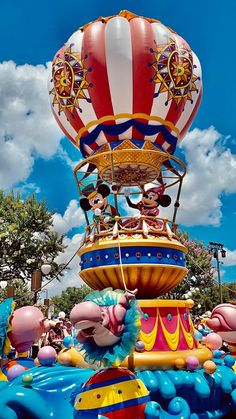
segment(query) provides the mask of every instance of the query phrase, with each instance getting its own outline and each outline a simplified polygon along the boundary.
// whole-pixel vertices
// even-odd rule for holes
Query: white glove
[[[96,208],[94,212],[94,213],[96,216],[100,216],[101,214],[101,209],[100,208]]]
[[[130,192],[128,188],[125,188],[124,191],[124,195],[125,197],[129,197],[130,196]]]
[[[104,222],[107,223],[110,221],[111,221],[111,217],[108,216],[104,218]]]

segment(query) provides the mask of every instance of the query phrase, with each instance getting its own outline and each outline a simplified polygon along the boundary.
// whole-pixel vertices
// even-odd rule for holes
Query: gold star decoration
[[[88,95],[89,82],[85,79],[89,70],[85,68],[84,62],[81,58],[80,54],[75,52],[72,53],[70,45],[64,52],[63,55],[59,54],[55,57],[52,68],[52,81],[54,86],[50,93],[54,96],[52,103],[52,107],[56,104],[58,105],[58,111],[59,115],[62,111],[69,110],[72,114],[76,107],[82,112],[82,110],[79,105],[81,99],[84,99],[90,102]]]
[[[160,85],[157,93],[155,93],[155,97],[164,92],[168,92],[166,104],[167,105],[169,101],[173,99],[177,105],[182,99],[186,102],[188,99],[193,103],[192,92],[197,91],[196,81],[199,79],[193,72],[194,70],[192,53],[183,45],[177,47],[176,42],[172,39],[168,39],[168,44],[156,46],[155,50],[151,49],[151,51],[154,55],[154,61],[151,65],[155,71],[153,79],[153,82]]]

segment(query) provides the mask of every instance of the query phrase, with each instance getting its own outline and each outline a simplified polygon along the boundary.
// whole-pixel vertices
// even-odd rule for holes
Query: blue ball
[[[74,347],[75,346],[81,345],[80,344],[80,342],[75,338],[73,338]]]
[[[64,337],[63,341],[63,345],[67,348],[69,348],[73,345],[74,341],[73,337],[71,336],[68,336]]]
[[[222,357],[222,351],[220,350],[214,350],[213,353],[214,358],[219,359]]]
[[[224,361],[225,365],[229,367],[233,367],[235,363],[235,361],[236,361],[234,357],[230,355],[226,355],[224,359]]]
[[[199,331],[194,333],[194,337],[197,341],[201,341],[203,337],[202,333],[200,333]]]

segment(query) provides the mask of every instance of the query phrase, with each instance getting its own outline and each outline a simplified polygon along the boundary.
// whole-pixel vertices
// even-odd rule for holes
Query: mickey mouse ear
[[[164,207],[168,207],[171,203],[171,197],[168,195],[163,195],[161,196],[160,196],[159,200],[159,204]]]
[[[110,189],[106,184],[102,184],[97,188],[97,192],[101,194],[104,198],[108,196],[110,193]]]

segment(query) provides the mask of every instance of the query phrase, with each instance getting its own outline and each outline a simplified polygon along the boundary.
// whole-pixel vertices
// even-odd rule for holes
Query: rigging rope
[[[45,283],[43,286],[38,289],[34,291],[30,291],[25,294],[24,295],[24,296],[14,299],[14,301],[19,301],[24,299],[29,296],[33,295],[38,292],[39,292],[44,288],[48,286],[55,278],[59,280],[59,276],[68,266],[77,254],[79,250],[80,250],[84,243],[84,240],[82,240],[81,245],[80,243],[79,247],[76,251],[68,261],[56,275]]]

